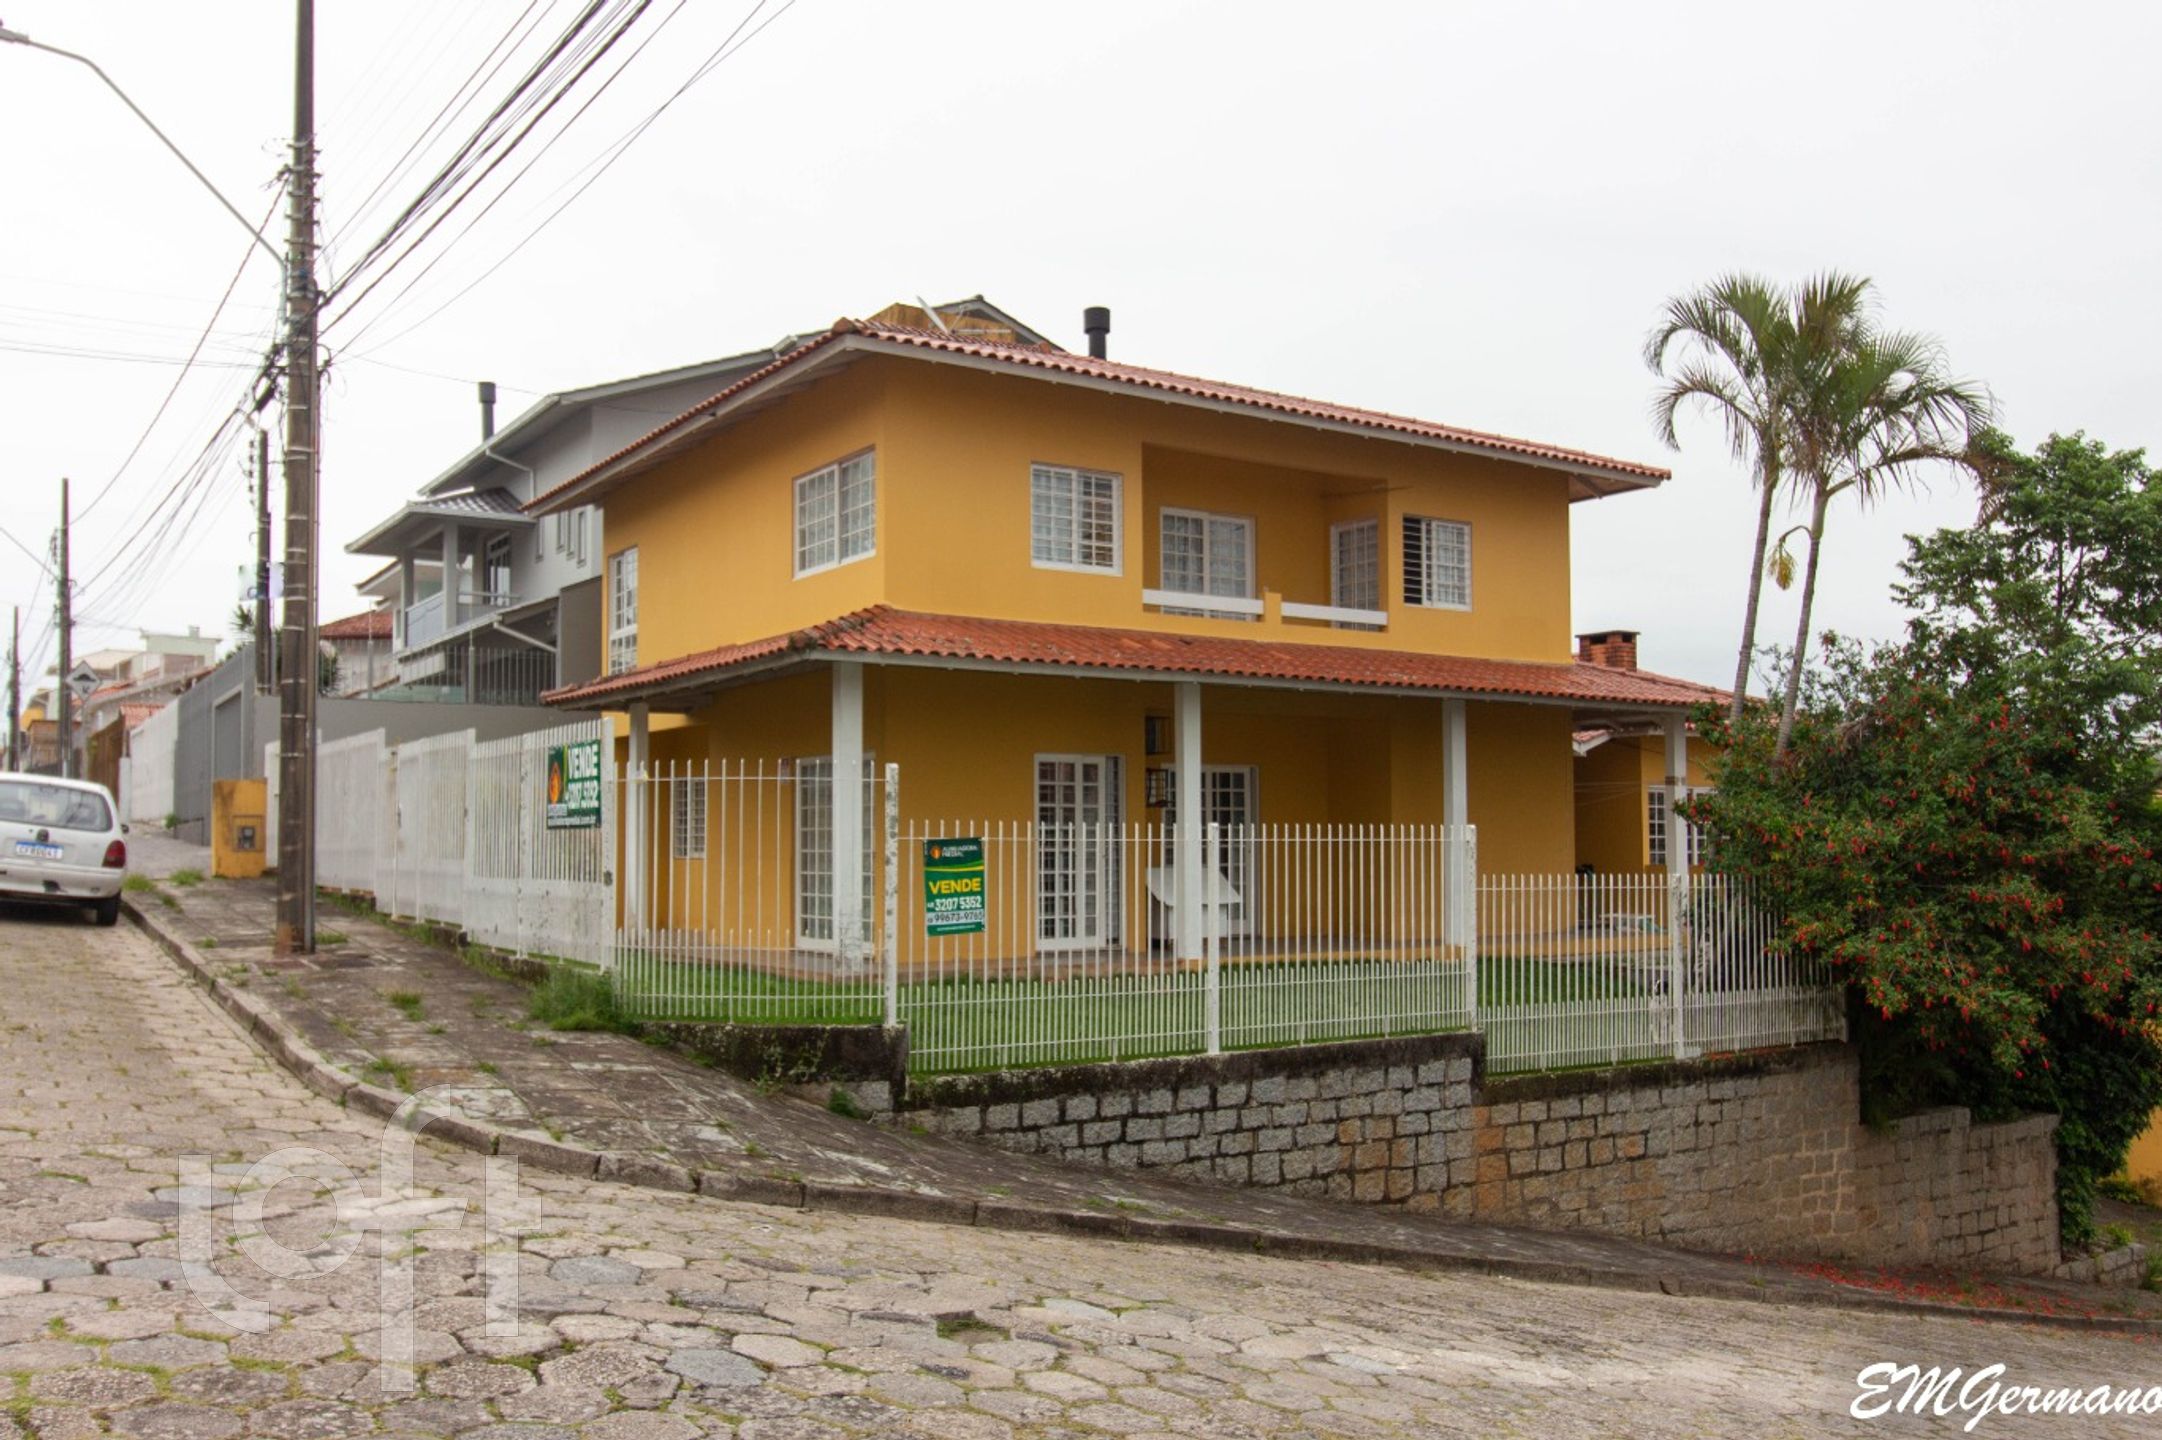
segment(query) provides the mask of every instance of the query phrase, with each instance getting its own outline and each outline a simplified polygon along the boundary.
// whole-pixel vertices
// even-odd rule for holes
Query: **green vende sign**
[[[983,841],[979,836],[923,841],[924,896],[926,933],[931,936],[978,933],[985,929],[986,886]]]
[[[546,786],[546,829],[597,828],[601,822],[601,741],[591,740],[549,747]]]

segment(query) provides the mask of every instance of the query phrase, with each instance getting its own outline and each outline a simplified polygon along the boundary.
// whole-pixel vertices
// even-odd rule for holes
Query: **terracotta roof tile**
[[[321,624],[318,631],[320,638],[334,640],[389,639],[393,632],[393,618],[389,609],[377,609]]]
[[[799,631],[672,659],[545,694],[549,704],[580,706],[620,703],[723,678],[742,667],[793,655],[916,657],[1124,673],[1142,673],[1375,689],[1568,701],[1576,704],[1675,709],[1724,698],[1715,687],[1641,671],[1625,671],[1579,662],[1539,663],[1263,639],[1250,639],[904,612],[880,605]]]
[[[1006,344],[965,336],[842,318],[827,332],[754,372],[546,492],[525,507],[530,510],[648,448],[700,416],[719,408],[778,372],[800,366],[845,336],[893,350],[915,350],[1127,385],[1209,404],[1234,406],[1299,419],[1513,455],[1549,465],[1576,466],[1649,485],[1670,478],[1669,470],[1571,448],[1138,366],[1030,344]]]

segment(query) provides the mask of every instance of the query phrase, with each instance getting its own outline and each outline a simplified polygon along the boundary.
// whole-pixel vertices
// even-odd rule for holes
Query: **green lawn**
[[[1199,1053],[1204,1047],[1205,975],[1196,970],[1067,979],[939,980],[902,985],[898,1011],[910,1028],[912,1066],[938,1072]],[[1224,965],[1221,1004],[1222,1046],[1236,1049],[1454,1030],[1466,1027],[1463,969],[1453,964],[1345,960]],[[877,979],[826,981],[778,976],[736,966],[633,960],[623,967],[625,1009],[643,1018],[749,1024],[876,1024],[883,1014]],[[1507,962],[1481,966],[1480,1010],[1621,1000],[1639,993],[1637,985],[1551,962]]]

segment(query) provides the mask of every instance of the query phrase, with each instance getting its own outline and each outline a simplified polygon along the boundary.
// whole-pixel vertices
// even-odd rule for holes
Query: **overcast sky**
[[[498,380],[506,419],[542,393],[743,350],[902,298],[983,294],[1076,349],[1083,305],[1110,304],[1116,358],[1673,465],[1667,486],[1574,509],[1576,627],[1639,627],[1646,666],[1713,682],[1730,679],[1752,516],[1746,481],[1708,422],[1691,423],[1675,456],[1653,438],[1639,345],[1665,298],[1735,268],[1787,281],[1832,266],[1874,277],[1890,321],[1939,336],[1956,370],[1987,383],[2021,443],[2080,428],[2123,448],[2157,443],[2162,133],[2151,84],[2162,11],[2132,4],[1570,5],[798,1],[661,117],[627,155],[535,237],[579,171],[680,85],[744,17],[754,0],[658,0],[627,46],[666,22],[622,76],[472,230],[421,252],[325,337],[334,355],[323,477],[327,620],[360,607],[349,587],[369,569],[341,548],[478,438],[473,380]],[[236,451],[213,468],[176,518],[170,496],[242,389],[274,319],[276,267],[250,261],[197,367],[124,469],[250,242],[87,70],[52,56],[0,45],[0,123],[9,163],[0,217],[0,528],[42,555],[65,473],[83,509],[76,545],[82,649],[129,640],[135,627],[227,629],[254,523]],[[5,0],[6,25],[97,60],[246,213],[265,214],[290,124],[291,4],[266,0]],[[426,176],[394,167],[465,77],[522,18],[553,34],[574,0],[321,0],[318,97],[330,275],[352,260]],[[1972,497],[1947,480],[1930,493],[1835,515],[1817,614],[1843,632],[1885,636],[1900,624],[1886,593],[1906,532],[1971,521]],[[0,605],[24,605],[27,650],[47,629],[49,587],[20,551],[0,540]],[[1772,598],[1765,637],[1791,630],[1792,599]]]

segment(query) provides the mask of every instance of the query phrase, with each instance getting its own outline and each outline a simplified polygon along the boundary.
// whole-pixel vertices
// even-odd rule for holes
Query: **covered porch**
[[[1381,1015],[1412,1029],[1469,1023],[1477,955],[1552,951],[1562,937],[1596,932],[1603,951],[1664,963],[1669,931],[1665,892],[1586,897],[1574,880],[1574,732],[1595,720],[1659,725],[1678,775],[1688,774],[1686,709],[1712,692],[1637,674],[1255,642],[1184,640],[1000,623],[994,650],[972,622],[874,612],[849,624],[606,678],[554,698],[622,709],[624,933],[689,981],[698,967],[735,968],[752,988],[848,986],[890,968],[896,986],[1070,983],[1182,991],[1179,978],[1214,969],[1257,985],[1256,1030],[1364,1024]],[[951,840],[964,841],[981,895],[964,926],[945,925],[927,882]],[[1479,884],[1512,876],[1540,877],[1482,913]]]

